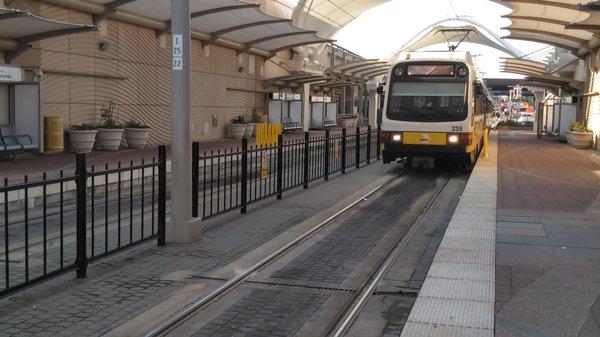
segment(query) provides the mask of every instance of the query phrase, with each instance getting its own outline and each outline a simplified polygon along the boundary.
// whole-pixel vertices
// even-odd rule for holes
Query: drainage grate
[[[200,279],[207,280],[224,281],[228,281],[228,279],[222,278],[213,277],[200,275],[191,275],[186,278],[191,279]]]
[[[412,291],[399,290],[395,291],[377,291],[373,292],[372,296],[393,296],[412,297],[417,297],[418,295],[418,291]]]
[[[302,284],[298,284],[287,282],[282,282],[260,281],[245,281],[244,284],[250,284],[272,286],[283,287],[296,288],[309,289],[329,291],[336,292],[354,293],[358,292],[355,289],[338,287],[321,286],[317,285]]]

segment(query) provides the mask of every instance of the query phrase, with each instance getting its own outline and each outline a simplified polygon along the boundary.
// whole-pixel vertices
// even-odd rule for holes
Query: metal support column
[[[557,137],[560,141],[561,137],[561,126],[562,110],[562,106],[563,96],[562,87],[559,87],[559,93],[558,91],[559,97],[559,101],[558,120],[558,124],[557,122],[558,128]]]
[[[189,199],[192,194],[191,185],[192,178],[191,119],[190,89],[191,83],[191,37],[190,0],[171,0],[171,29],[173,42],[172,47],[172,121],[171,170],[172,176],[171,185],[171,217],[166,230],[167,242],[188,243],[201,239],[202,230],[200,220],[192,217],[192,204]]]

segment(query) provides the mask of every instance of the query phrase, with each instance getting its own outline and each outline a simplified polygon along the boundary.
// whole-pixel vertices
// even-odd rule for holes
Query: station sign
[[[23,78],[23,68],[4,66],[0,66],[0,83],[10,83],[21,82]]]
[[[173,38],[172,43],[172,70],[179,71],[183,70],[183,47],[184,49],[183,42],[183,35],[179,34],[175,34],[171,37]]]

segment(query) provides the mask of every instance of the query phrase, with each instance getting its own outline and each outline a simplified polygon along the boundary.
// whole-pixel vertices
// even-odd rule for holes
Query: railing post
[[[193,142],[192,145],[192,215],[194,218],[198,218],[199,208],[199,142]]]
[[[345,128],[343,128],[342,131],[342,153],[341,162],[342,168],[341,173],[344,174],[346,173],[346,160],[347,144],[346,140],[347,136],[347,133]]]
[[[377,160],[380,160],[381,156],[381,126],[379,123],[377,127],[376,144],[377,144],[376,149]]]
[[[370,164],[371,160],[371,136],[372,130],[371,125],[368,125],[367,130],[367,135],[366,154],[366,163],[369,164]]]
[[[86,157],[85,153],[78,153],[76,156],[76,232],[76,262],[75,260],[77,278],[85,278],[88,262],[87,256],[86,237],[86,193],[87,185]]]
[[[327,182],[329,180],[330,162],[330,131],[328,128],[325,133],[325,148],[324,169],[324,178]]]
[[[278,137],[277,160],[277,199],[280,200],[282,199],[283,181],[283,134],[279,134]]]
[[[241,184],[241,214],[246,214],[247,210],[247,201],[248,167],[248,142],[247,138],[242,138],[242,161]]]
[[[355,150],[355,158],[356,164],[355,162],[356,168],[359,168],[360,166],[360,131],[361,133],[360,127],[356,127],[356,132],[355,137],[356,135],[355,142],[356,143]]]
[[[310,134],[309,132],[305,132],[304,143],[304,158],[303,169],[304,183],[303,188],[306,189],[308,188],[309,174],[309,166],[310,144]]]
[[[164,145],[160,145],[158,149],[159,170],[158,183],[158,245],[163,247],[166,243],[166,148]]]

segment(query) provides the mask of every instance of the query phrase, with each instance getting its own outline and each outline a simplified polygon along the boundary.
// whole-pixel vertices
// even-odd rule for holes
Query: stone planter
[[[340,127],[347,129],[350,129],[356,126],[357,120],[356,118],[344,118],[340,119]]]
[[[71,129],[67,132],[69,132],[70,147],[73,152],[78,153],[88,153],[92,151],[96,138],[97,130],[77,130]]]
[[[567,131],[566,136],[567,134],[567,140],[568,144],[575,148],[582,149],[586,149],[591,147],[593,143],[593,133],[582,132],[572,131]]]
[[[246,131],[246,124],[229,124],[228,127],[229,133],[231,137],[232,138],[237,139],[243,139]]]
[[[143,149],[147,142],[149,136],[150,130],[149,128],[125,128],[125,136],[127,143],[127,147],[131,149]]]
[[[114,151],[119,149],[124,131],[124,129],[108,129],[98,128],[98,137],[99,145],[100,149],[104,151]]]
[[[247,122],[245,131],[244,136],[244,138],[251,138],[254,133],[256,124],[254,123],[248,123]]]

